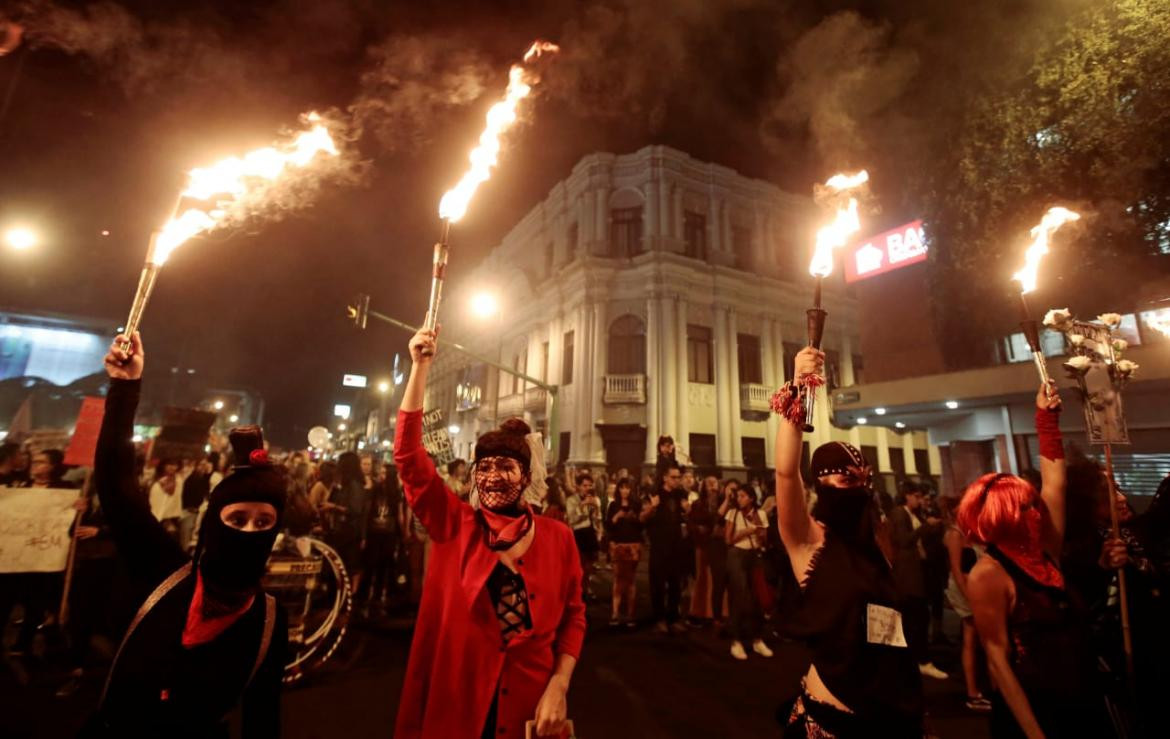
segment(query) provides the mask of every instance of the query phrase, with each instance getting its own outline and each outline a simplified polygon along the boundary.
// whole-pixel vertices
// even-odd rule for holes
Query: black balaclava
[[[195,558],[205,585],[214,596],[221,600],[234,600],[252,593],[258,586],[279,531],[286,496],[284,479],[268,462],[260,428],[255,425],[233,429],[229,436],[237,464],[210,494],[207,508],[202,521]],[[247,532],[230,527],[220,519],[220,512],[228,505],[243,502],[270,503],[276,509],[277,523],[272,528],[258,532]]]
[[[869,481],[871,469],[858,448],[843,442],[830,442],[817,447],[810,464],[818,500],[811,514],[834,535],[866,554],[882,556],[876,540],[878,508],[874,498],[874,491]],[[838,487],[820,483],[820,477],[835,474],[849,475],[862,482],[852,487]]]

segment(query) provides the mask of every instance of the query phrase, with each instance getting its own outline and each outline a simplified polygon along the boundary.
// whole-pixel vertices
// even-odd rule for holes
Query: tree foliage
[[[938,329],[949,362],[955,365],[986,361],[991,339],[1005,334],[1014,321],[1011,274],[1021,265],[1029,229],[1049,206],[1063,204],[1085,213],[1082,228],[1061,235],[1042,268],[1040,300],[1072,304],[1083,314],[1104,307],[1133,308],[1124,301],[1139,280],[1170,270],[1170,49],[1170,4],[1162,0],[1119,0],[1087,6],[1073,14],[1037,45],[1029,63],[1004,76],[995,86],[967,90],[962,121],[922,191],[932,248],[932,284]]]

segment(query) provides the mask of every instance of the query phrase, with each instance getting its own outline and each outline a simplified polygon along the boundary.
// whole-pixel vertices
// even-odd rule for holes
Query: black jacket
[[[225,717],[236,705],[243,704],[243,737],[277,737],[280,733],[280,694],[287,647],[287,618],[279,606],[269,648],[253,679],[248,682],[259,653],[265,616],[265,598],[258,594],[248,612],[211,642],[186,649],[180,642],[195,584],[194,575],[183,578],[147,612],[122,645],[112,667],[105,699],[83,732],[83,736],[110,737],[203,737],[227,735]],[[140,381],[111,381],[95,459],[94,479],[106,521],[137,590],[137,596],[144,601],[161,583],[190,561],[137,494],[133,446],[131,442],[133,420],[139,397]]]

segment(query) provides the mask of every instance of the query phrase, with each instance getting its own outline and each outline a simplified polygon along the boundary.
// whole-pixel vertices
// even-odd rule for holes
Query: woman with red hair
[[[994,737],[1073,737],[1109,735],[1108,722],[1103,720],[1103,694],[1096,682],[1096,668],[1084,625],[1065,587],[1063,575],[1058,565],[1065,532],[1066,464],[1059,424],[1060,400],[1052,384],[1036,393],[1036,427],[1039,440],[1041,491],[1020,477],[1004,473],[983,475],[966,489],[958,509],[958,525],[970,541],[986,546],[986,556],[979,559],[967,577],[967,590],[977,629],[987,656],[989,671],[995,683],[991,726]]]

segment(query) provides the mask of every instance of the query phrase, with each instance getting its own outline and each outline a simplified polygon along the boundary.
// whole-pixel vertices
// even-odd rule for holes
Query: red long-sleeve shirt
[[[534,534],[529,549],[515,562],[526,586],[533,627],[503,642],[498,621],[485,584],[500,558],[489,547],[472,508],[445,488],[422,444],[422,411],[398,413],[394,456],[407,501],[430,535],[432,548],[397,718],[395,737],[437,739],[480,736],[493,699],[498,698],[496,736],[505,739],[523,739],[525,722],[535,718],[536,707],[552,674],[558,654],[579,657],[585,634],[585,610],[581,595],[582,572],[573,536],[566,525],[540,516],[534,517]]]

